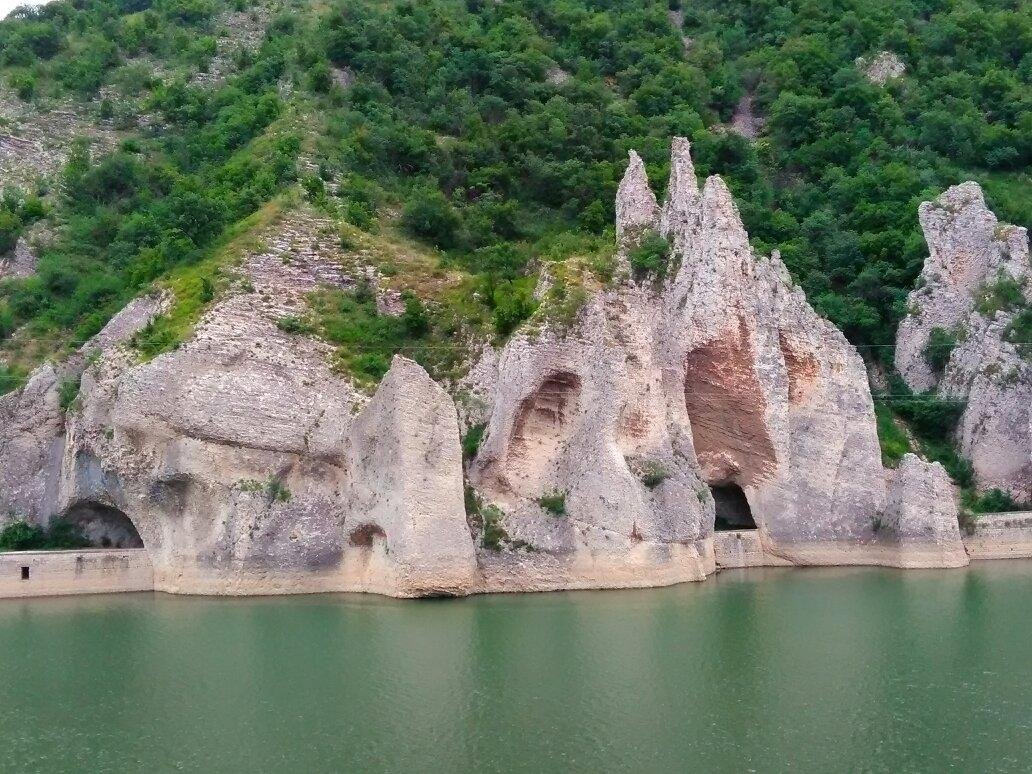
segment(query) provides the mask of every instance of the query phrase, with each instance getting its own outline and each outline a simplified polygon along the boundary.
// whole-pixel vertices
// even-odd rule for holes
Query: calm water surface
[[[155,770],[242,771],[942,771],[1019,771],[1032,769],[1032,562],[996,562],[958,571],[820,570],[758,570],[723,573],[711,581],[658,590],[574,593],[403,602],[355,595],[256,599],[206,599],[147,594],[0,602],[0,769],[55,771]]]

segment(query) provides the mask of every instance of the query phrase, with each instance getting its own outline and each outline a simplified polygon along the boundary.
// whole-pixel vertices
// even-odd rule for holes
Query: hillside
[[[917,207],[963,179],[980,181],[990,210],[1017,226],[1032,221],[1032,13],[1027,4],[863,0],[785,4],[540,0],[322,3],[197,0],[54,3],[0,21],[0,394],[21,387],[34,367],[76,351],[134,297],[158,293],[164,310],[131,340],[141,363],[181,346],[218,301],[253,284],[242,267],[248,256],[270,249],[285,264],[314,255],[340,265],[348,281],[339,287],[302,284],[297,305],[279,315],[280,331],[329,343],[333,370],[370,392],[398,353],[410,356],[446,385],[457,386],[487,342],[499,345],[530,319],[529,331],[573,321],[590,295],[614,281],[614,198],[629,148],[638,150],[653,181],[668,178],[671,135],[690,137],[696,171],[725,178],[758,256],[776,251],[814,309],[842,330],[876,373],[891,372],[896,331],[927,254]],[[885,459],[894,464],[912,446],[945,464],[956,482],[971,486],[971,471],[953,449],[949,434],[963,408],[956,396],[916,395],[892,374],[876,397]],[[658,241],[633,256],[635,275],[663,274],[666,246]],[[72,404],[79,381],[62,384],[62,405]]]

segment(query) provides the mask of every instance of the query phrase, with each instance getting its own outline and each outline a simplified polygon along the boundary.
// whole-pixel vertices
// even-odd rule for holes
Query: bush
[[[1021,285],[1018,281],[1008,276],[1001,274],[995,282],[988,283],[980,289],[976,303],[976,308],[979,313],[991,319],[997,313],[1001,311],[1009,311],[1024,304],[1024,300]]]
[[[455,246],[459,229],[461,225],[461,219],[459,214],[443,194],[438,189],[421,189],[414,193],[405,204],[402,215],[402,224],[407,231],[416,237],[427,240],[436,246],[445,249]]]
[[[659,486],[662,482],[668,478],[670,474],[660,463],[653,461],[649,461],[644,463],[640,472],[640,479],[645,487],[651,490]]]
[[[1017,350],[1025,359],[1032,360],[1032,305],[1025,308],[1013,319],[1004,332],[1004,339],[1014,344]]]
[[[492,321],[496,332],[500,337],[506,338],[512,333],[527,319],[533,314],[537,307],[537,303],[531,290],[524,284],[507,280],[495,286],[491,299],[493,307]]]
[[[953,351],[957,345],[957,337],[952,333],[940,327],[935,327],[931,330],[928,342],[922,352],[924,359],[931,369],[938,374],[942,374],[952,355]]]
[[[667,240],[655,231],[649,230],[643,236],[638,246],[629,252],[628,257],[634,278],[639,282],[649,277],[659,280],[665,278],[668,268],[670,257],[670,246]]]
[[[500,551],[506,542],[509,542],[509,536],[501,523],[504,518],[504,513],[496,505],[488,505],[480,508],[480,515],[482,520],[483,530],[482,545],[489,550]]]
[[[0,257],[13,250],[22,231],[22,221],[17,215],[7,210],[0,209]]]
[[[462,440],[462,444],[463,458],[468,461],[476,457],[486,429],[486,423],[480,423],[469,428]]]
[[[965,509],[975,514],[1032,510],[1032,503],[1024,503],[1016,501],[1009,493],[999,489],[993,488],[981,493],[973,492],[964,493],[963,504]]]
[[[546,511],[557,517],[562,517],[566,515],[566,496],[564,492],[554,491],[544,495],[537,500],[538,505]]]
[[[55,520],[46,528],[20,520],[10,524],[0,532],[0,550],[9,551],[40,550],[65,550],[88,547],[90,544],[78,527],[64,520]]]
[[[80,378],[62,380],[59,385],[58,390],[61,410],[66,411],[72,407],[80,391]]]
[[[894,468],[906,453],[911,451],[910,444],[906,436],[893,417],[891,409],[885,403],[875,402],[875,409],[877,428],[883,463],[886,467]]]

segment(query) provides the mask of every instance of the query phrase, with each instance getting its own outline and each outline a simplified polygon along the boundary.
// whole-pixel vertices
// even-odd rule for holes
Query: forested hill
[[[36,273],[0,282],[0,391],[14,385],[35,361],[86,340],[125,302],[151,285],[200,266],[259,218],[262,206],[300,183],[302,195],[364,233],[407,234],[439,250],[444,266],[462,270],[480,294],[465,294],[461,313],[488,322],[503,336],[531,310],[529,270],[540,260],[609,250],[613,195],[631,146],[642,152],[654,181],[665,180],[670,136],[689,136],[700,173],[725,175],[759,251],[777,248],[815,306],[861,345],[890,343],[926,251],[917,221],[917,203],[966,178],[979,180],[1001,220],[1032,224],[1032,4],[1018,0],[701,0],[688,4],[635,0],[415,0],[257,3],[210,0],[61,0],[0,22],[0,254],[12,250],[24,234],[41,254]],[[906,72],[879,85],[862,70],[883,50],[898,56]],[[180,289],[202,308],[217,289],[218,277],[198,269]],[[19,153],[34,125],[48,154]],[[173,346],[176,332],[170,328],[154,347]]]

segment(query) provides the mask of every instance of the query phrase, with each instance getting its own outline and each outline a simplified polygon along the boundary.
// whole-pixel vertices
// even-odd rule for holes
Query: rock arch
[[[94,500],[81,500],[65,509],[62,515],[62,519],[73,525],[96,547],[111,548],[145,548],[144,542],[137,527],[129,515],[116,507]]]

